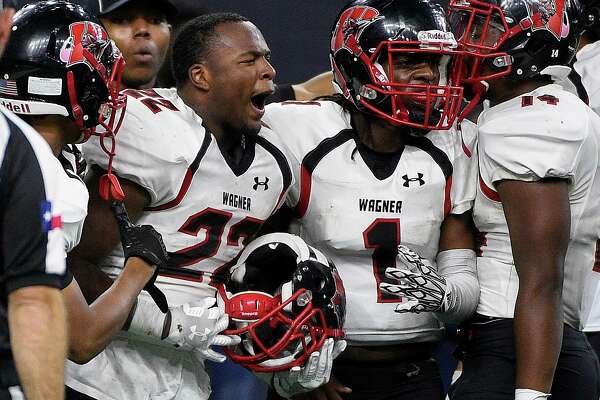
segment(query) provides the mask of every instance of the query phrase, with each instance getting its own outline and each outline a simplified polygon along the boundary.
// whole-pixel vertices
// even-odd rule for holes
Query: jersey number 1
[[[381,282],[397,283],[385,277],[385,268],[396,266],[397,249],[401,239],[400,226],[400,219],[395,219],[377,218],[363,233],[364,244],[366,249],[373,249],[372,257],[373,265],[373,272],[375,277],[377,297],[377,303],[395,302],[399,302],[399,298],[395,296],[391,296],[380,291],[379,286]]]

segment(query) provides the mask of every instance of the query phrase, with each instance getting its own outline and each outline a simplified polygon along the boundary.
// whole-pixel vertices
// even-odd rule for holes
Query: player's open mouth
[[[267,91],[267,92],[260,93],[251,97],[251,102],[256,109],[260,110],[264,110],[266,100],[268,96],[272,93],[271,91]]]

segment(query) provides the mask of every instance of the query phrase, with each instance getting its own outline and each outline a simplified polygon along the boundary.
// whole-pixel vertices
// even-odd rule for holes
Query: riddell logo
[[[436,30],[430,30],[426,31],[419,31],[417,35],[418,39],[420,43],[421,47],[428,47],[430,46],[437,47],[444,46],[442,47],[457,48],[457,43],[454,36],[451,32],[447,32]]]
[[[254,311],[256,312],[241,312],[241,316],[248,317],[253,317],[258,318],[259,314],[258,311]]]
[[[31,112],[30,108],[28,104],[20,103],[14,103],[9,101],[3,100],[1,101],[0,102],[0,106],[1,106],[12,112],[22,114],[31,114]]]

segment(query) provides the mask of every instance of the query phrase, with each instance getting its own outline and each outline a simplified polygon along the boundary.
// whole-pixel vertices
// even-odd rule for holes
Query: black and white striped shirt
[[[12,367],[7,318],[7,300],[10,293],[23,287],[39,285],[55,287],[59,288],[65,273],[65,253],[62,235],[60,215],[53,211],[53,204],[60,189],[57,172],[61,166],[42,137],[30,127],[10,112],[3,109],[0,112],[0,306],[0,374],[1,386],[11,386],[18,382],[12,382]]]

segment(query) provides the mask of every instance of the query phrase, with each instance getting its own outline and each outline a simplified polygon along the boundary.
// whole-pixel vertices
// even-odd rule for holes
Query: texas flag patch
[[[45,233],[58,228],[62,228],[62,220],[60,215],[52,215],[52,203],[49,201],[45,201],[41,203],[40,211],[42,227],[42,231]]]

